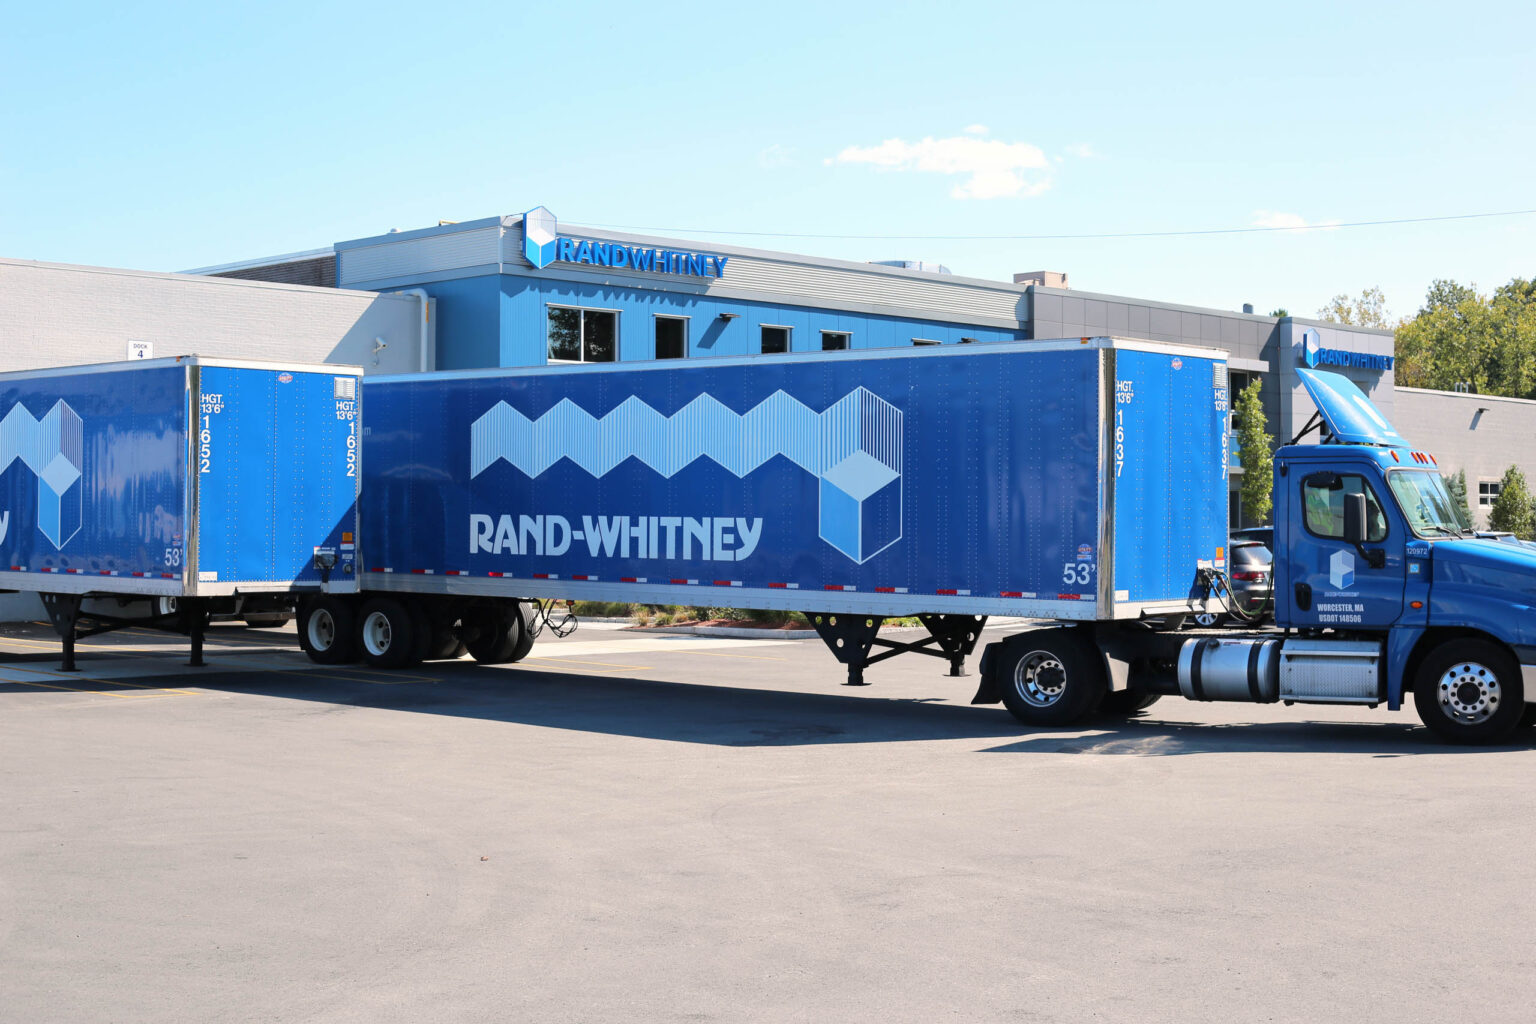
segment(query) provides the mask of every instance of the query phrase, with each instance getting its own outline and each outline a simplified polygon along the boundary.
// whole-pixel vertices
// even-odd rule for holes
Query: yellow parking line
[[[71,681],[91,682],[106,685],[131,687],[135,689],[163,691],[188,695],[195,695],[193,691],[183,690],[168,686],[155,686],[123,680],[86,676],[54,670],[27,667],[13,664],[5,666],[11,672],[22,672],[45,675]],[[14,680],[19,683],[24,680]]]
[[[524,663],[533,661],[550,662],[634,670],[650,670],[651,666],[642,666],[582,660],[571,658],[531,657],[524,659]]]
[[[0,678],[0,682],[61,691],[102,695],[125,699],[168,696],[174,693],[187,693],[183,691],[147,687],[141,688],[158,691],[149,693],[120,693],[103,690],[93,690],[76,687],[70,687],[29,680]],[[117,685],[112,681],[90,679],[82,681],[99,682],[109,685]]]
[[[748,660],[760,660],[783,661],[788,660],[780,657],[731,654],[719,652],[688,650],[680,647],[676,650],[670,650],[657,653],[676,653],[700,656],[707,656]]]

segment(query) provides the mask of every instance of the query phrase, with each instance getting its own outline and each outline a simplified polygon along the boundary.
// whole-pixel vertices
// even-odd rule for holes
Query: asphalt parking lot
[[[1536,749],[1456,749],[1433,743],[1412,712],[1161,702],[1140,718],[1068,731],[1024,731],[1001,708],[968,706],[975,679],[947,679],[938,659],[900,658],[869,670],[870,687],[851,690],[819,642],[734,640],[585,628],[514,667],[432,664],[398,674],[311,666],[285,631],[216,630],[205,670],[188,670],[174,641],[132,632],[83,643],[80,674],[60,674],[48,633],[11,629],[0,638],[0,1021],[276,1021],[1308,1021],[1529,1020],[1536,992],[1532,867]]]

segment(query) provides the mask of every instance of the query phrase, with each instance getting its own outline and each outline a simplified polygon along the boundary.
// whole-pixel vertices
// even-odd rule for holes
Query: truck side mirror
[[[1358,492],[1343,495],[1343,538],[1346,543],[1352,544],[1369,567],[1377,569],[1383,568],[1385,564],[1385,552],[1380,549],[1364,549],[1363,544],[1367,537],[1366,522],[1366,495]]]
[[[1345,495],[1343,499],[1343,538],[1345,542],[1357,546],[1362,545],[1366,538],[1366,503],[1365,494],[1357,492]]]

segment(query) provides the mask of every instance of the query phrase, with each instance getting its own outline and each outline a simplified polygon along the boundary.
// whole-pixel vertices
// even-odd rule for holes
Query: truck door
[[[1374,628],[1389,626],[1403,614],[1404,562],[1407,534],[1374,467],[1344,468],[1335,471],[1311,469],[1290,476],[1286,498],[1290,508],[1284,555],[1286,560],[1285,593],[1276,592],[1275,603],[1288,602],[1286,613],[1277,607],[1277,620],[1295,627]],[[1359,548],[1344,541],[1344,501],[1352,493],[1366,496],[1366,541]]]

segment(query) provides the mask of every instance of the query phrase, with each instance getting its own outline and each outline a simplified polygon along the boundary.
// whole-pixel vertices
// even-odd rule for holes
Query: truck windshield
[[[1413,470],[1394,470],[1388,473],[1389,484],[1404,516],[1414,533],[1420,537],[1459,536],[1464,527],[1440,476],[1433,472]]]

